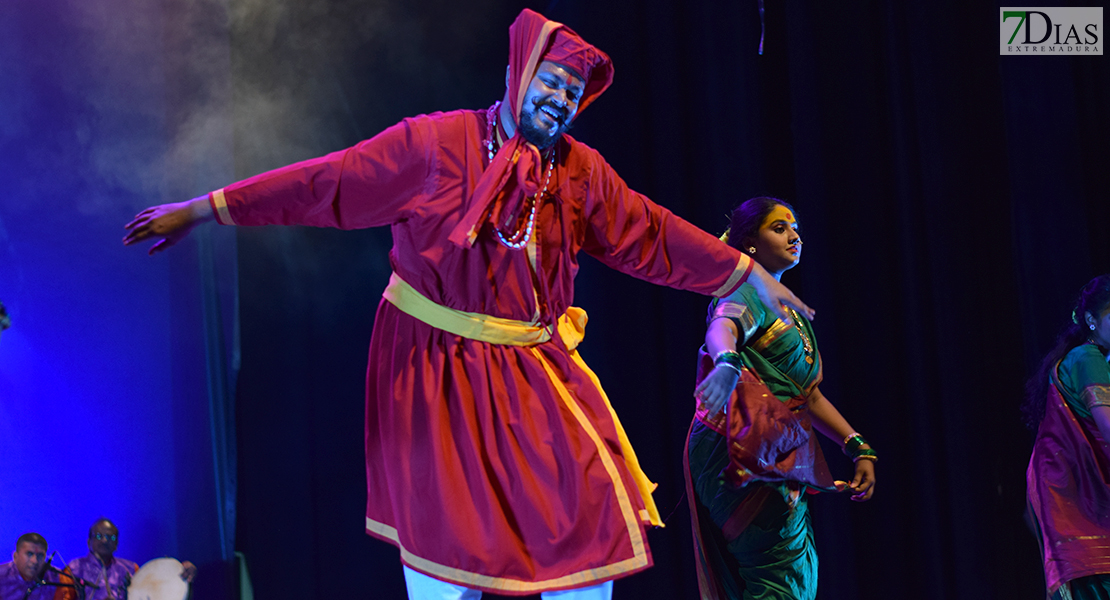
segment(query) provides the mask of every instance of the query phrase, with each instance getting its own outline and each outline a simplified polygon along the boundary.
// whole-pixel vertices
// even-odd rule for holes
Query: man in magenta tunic
[[[506,97],[486,110],[465,110],[412,117],[349,149],[265,173],[190,201],[148,208],[128,224],[127,244],[155,238],[151,254],[173,245],[198,224],[211,218],[228,225],[298,224],[349,229],[390,225],[394,244],[389,256],[394,272],[375,317],[367,377],[366,411],[367,533],[399,546],[411,598],[424,598],[429,586],[439,598],[473,598],[483,590],[513,595],[579,590],[582,598],[609,598],[612,581],[652,565],[644,527],[662,524],[647,480],[604,392],[575,349],[583,334],[586,313],[571,305],[580,249],[617,270],[657,284],[723,297],[747,280],[753,282],[769,306],[813,312],[751,260],[631,190],[595,150],[563,133],[575,117],[611,84],[610,58],[568,28],[525,9],[511,27]]]

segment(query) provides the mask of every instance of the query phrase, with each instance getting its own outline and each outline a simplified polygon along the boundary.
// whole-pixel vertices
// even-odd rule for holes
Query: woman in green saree
[[[695,393],[698,404],[687,445],[687,478],[702,599],[813,599],[817,591],[817,559],[805,491],[851,491],[853,501],[867,501],[874,492],[876,453],[817,388],[823,373],[812,326],[804,316],[792,312],[792,323],[779,320],[759,299],[747,283],[730,296],[710,304],[705,345],[700,351],[699,380]],[[778,199],[763,197],[747,200],[733,211],[727,242],[746,252],[777,278],[799,262],[802,244],[792,206]],[[813,428],[841,443],[856,465],[852,482],[833,482],[812,432]]]
[[[1102,275],[1089,281],[1081,291],[1068,327],[1061,333],[1053,350],[1046,356],[1038,373],[1029,381],[1023,411],[1027,425],[1037,433],[1027,472],[1027,497],[1030,516],[1041,545],[1047,596],[1055,600],[1104,600],[1110,597],[1110,364],[1110,275]]]

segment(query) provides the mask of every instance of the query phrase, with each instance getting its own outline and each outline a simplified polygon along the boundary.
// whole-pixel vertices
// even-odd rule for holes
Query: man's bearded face
[[[540,65],[525,94],[519,117],[519,128],[524,139],[541,149],[545,149],[554,144],[569,127],[575,116],[583,93],[585,83],[582,77],[569,68],[554,62],[544,61]]]

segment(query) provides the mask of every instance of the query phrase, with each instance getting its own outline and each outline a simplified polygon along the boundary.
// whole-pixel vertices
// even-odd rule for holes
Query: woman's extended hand
[[[849,488],[855,492],[850,498],[854,501],[861,502],[869,500],[873,494],[875,483],[875,465],[874,461],[860,458],[855,463],[855,475],[853,479],[849,484]]]
[[[718,365],[708,374],[696,388],[694,396],[708,410],[711,417],[715,416],[723,410],[732,393],[739,379],[739,375],[736,370],[724,365]]]

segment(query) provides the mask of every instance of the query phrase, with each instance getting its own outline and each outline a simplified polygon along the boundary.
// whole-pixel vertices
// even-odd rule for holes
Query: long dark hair
[[[1058,335],[1054,349],[1045,357],[1035,375],[1027,381],[1025,399],[1022,406],[1023,420],[1028,428],[1035,432],[1043,418],[1051,372],[1055,365],[1073,349],[1087,341],[1090,331],[1084,315],[1089,312],[1097,317],[1110,305],[1110,274],[1103,274],[1089,281],[1081,290],[1067,327]]]
[[[777,206],[783,206],[792,212],[798,221],[797,213],[789,203],[773,197],[762,196],[749,199],[738,205],[730,214],[730,225],[727,233],[727,244],[743,251],[742,244],[742,239],[755,237],[760,227],[767,216]]]

